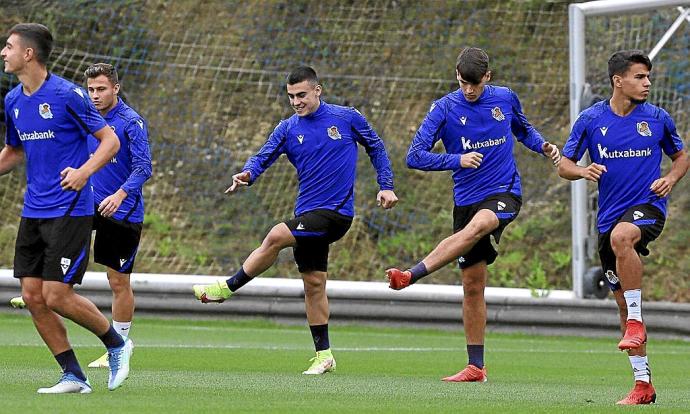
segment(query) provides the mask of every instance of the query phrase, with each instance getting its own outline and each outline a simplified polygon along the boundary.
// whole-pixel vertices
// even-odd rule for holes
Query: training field
[[[9,413],[260,412],[293,413],[371,412],[420,413],[460,412],[547,413],[613,412],[615,402],[626,395],[632,384],[629,364],[625,355],[616,350],[616,339],[601,339],[494,334],[487,335],[489,382],[485,384],[450,384],[439,381],[442,376],[454,373],[466,363],[462,332],[331,325],[331,340],[338,365],[337,372],[319,377],[301,376],[314,352],[308,330],[303,327],[277,325],[262,321],[198,321],[144,318],[137,319],[132,332],[135,348],[131,375],[122,388],[113,392],[106,390],[107,371],[89,369],[88,374],[95,393],[88,395],[36,395],[37,387],[52,385],[59,377],[58,366],[38,336],[27,313],[18,311],[14,313],[0,313],[0,379],[1,412]],[[658,400],[653,412],[687,412],[690,407],[690,346],[687,342],[654,340],[649,347]],[[69,322],[68,329],[82,366],[102,354],[103,350],[97,339]]]

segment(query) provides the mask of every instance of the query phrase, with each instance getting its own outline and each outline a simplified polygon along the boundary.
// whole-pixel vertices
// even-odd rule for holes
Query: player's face
[[[11,34],[8,38],[5,45],[0,54],[4,62],[4,71],[7,73],[20,73],[26,64],[25,58],[27,54],[27,49],[23,45],[20,38],[17,34]]]
[[[320,105],[321,85],[314,85],[306,80],[299,83],[291,85],[287,85],[287,93],[289,98],[290,104],[298,116],[306,116],[316,111]]]
[[[635,63],[622,76],[614,75],[613,81],[615,87],[619,88],[620,92],[627,98],[634,102],[644,102],[648,97],[651,85],[650,76],[650,72],[644,64],[640,63]]]
[[[468,102],[475,102],[481,95],[487,82],[490,80],[490,71],[486,73],[478,84],[473,84],[463,79],[459,72],[456,70],[457,79],[462,90],[463,94],[465,98]]]
[[[106,112],[113,108],[117,103],[117,97],[119,90],[119,84],[113,85],[105,75],[100,75],[96,77],[87,79],[87,88],[89,95],[95,106],[100,112]]]

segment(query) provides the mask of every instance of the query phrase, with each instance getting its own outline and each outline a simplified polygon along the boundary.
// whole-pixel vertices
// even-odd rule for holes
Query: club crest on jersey
[[[467,121],[467,117],[465,116],[461,116],[460,119],[460,123],[461,121],[462,125],[465,125]]]
[[[14,108],[15,119],[17,119],[19,114],[19,110],[18,108]]]
[[[608,132],[608,127],[601,127],[599,128],[603,136],[606,136],[607,130]]]
[[[63,257],[62,256],[60,263],[61,269],[63,273],[63,275],[65,275],[71,263],[71,259]]]
[[[642,121],[637,123],[637,132],[642,136],[646,136],[651,137],[652,133],[647,122],[646,121]]]
[[[297,139],[300,144],[302,144],[304,139],[304,135],[301,134],[297,136]]]
[[[616,274],[611,270],[607,270],[605,274],[606,278],[608,279],[611,284],[616,284],[620,281],[619,280]]]
[[[502,121],[505,120],[505,117],[500,108],[500,107],[497,106],[492,109],[492,115],[494,119],[498,121]]]
[[[328,135],[331,139],[336,140],[341,139],[342,137],[336,126],[331,126],[327,131]]]
[[[53,115],[51,111],[50,106],[48,103],[41,103],[43,104],[39,104],[39,112],[40,116],[44,119],[52,119]]]

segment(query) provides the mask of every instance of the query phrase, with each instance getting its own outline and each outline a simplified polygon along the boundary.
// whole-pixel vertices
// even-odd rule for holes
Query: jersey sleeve
[[[377,180],[380,190],[393,190],[394,188],[392,167],[382,139],[377,134],[362,114],[352,107],[352,128],[356,141],[364,147],[377,173]]]
[[[577,163],[583,156],[588,146],[588,142],[589,138],[587,133],[587,129],[590,119],[587,115],[580,114],[572,128],[570,135],[563,148],[562,155]]]
[[[519,142],[536,153],[543,154],[543,149],[542,147],[545,141],[541,135],[529,122],[524,114],[517,94],[511,90],[510,91],[511,106],[513,114],[511,122],[511,130]]]
[[[456,170],[460,168],[460,155],[444,153],[443,154],[435,153],[431,151],[435,144],[440,138],[440,132],[445,124],[446,120],[446,114],[443,105],[438,101],[433,103],[425,118],[416,133],[408,150],[406,160],[408,168],[426,171]]]
[[[666,155],[672,155],[680,151],[684,148],[683,142],[678,133],[674,122],[670,115],[666,111],[662,109],[662,117],[664,124],[664,136],[662,137],[661,144],[663,150]]]
[[[243,171],[250,171],[250,185],[254,183],[258,177],[276,161],[285,151],[285,146],[288,128],[287,127],[288,121],[281,121],[275,128],[257,154],[251,157],[245,164]]]
[[[85,132],[85,137],[98,131],[108,125],[89,98],[86,92],[82,88],[76,87],[67,92],[66,109],[71,117]]]
[[[13,147],[21,147],[21,141],[19,137],[12,118],[11,114],[11,110],[9,107],[7,99],[5,99],[5,111],[4,111],[6,131],[5,136],[5,143]]]
[[[143,119],[138,118],[129,123],[125,129],[128,139],[132,166],[130,175],[121,187],[127,194],[140,193],[143,185],[152,176],[152,164],[148,136],[147,126]]]

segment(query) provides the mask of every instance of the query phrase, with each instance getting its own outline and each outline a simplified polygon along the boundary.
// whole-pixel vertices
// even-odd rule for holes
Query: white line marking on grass
[[[184,349],[213,349],[279,351],[314,351],[310,346],[279,346],[232,344],[182,344],[160,343],[137,343],[134,348],[161,348]],[[335,352],[465,352],[465,348],[443,347],[375,347],[334,347]],[[604,349],[566,350],[560,349],[554,350],[530,349],[490,348],[489,352],[504,353],[513,353],[517,352],[530,353],[573,354],[597,354],[618,353],[618,350]],[[16,343],[0,343],[0,346],[35,347],[44,347],[43,343],[34,343],[18,342]],[[652,352],[656,355],[689,355],[690,351],[666,351],[660,350]],[[74,343],[73,346],[83,348],[101,348],[103,345]]]

